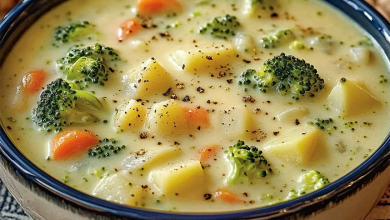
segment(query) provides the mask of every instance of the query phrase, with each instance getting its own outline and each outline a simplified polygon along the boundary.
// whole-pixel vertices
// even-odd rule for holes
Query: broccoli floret
[[[302,185],[298,190],[292,189],[288,195],[286,199],[287,200],[289,200],[294,199],[319,189],[329,184],[330,183],[328,179],[318,171],[316,170],[312,170],[302,175],[298,181],[298,182],[302,184]]]
[[[75,84],[77,84],[82,87],[86,87],[91,83],[98,84],[103,86],[108,79],[110,69],[107,65],[107,60],[114,61],[120,60],[118,55],[113,48],[103,46],[97,43],[93,46],[89,46],[84,48],[80,48],[77,46],[66,54],[66,56],[58,60],[57,64],[60,70],[61,70],[66,74],[67,80],[73,80]]]
[[[235,36],[236,32],[236,31],[240,26],[240,24],[235,16],[225,15],[226,16],[221,16],[213,18],[213,19],[204,26],[199,29],[199,33],[202,34],[208,33],[217,38],[227,39],[232,36]]]
[[[245,71],[240,75],[238,83],[240,85],[250,85],[254,87],[258,86],[257,85],[256,82],[257,82],[255,78],[253,77],[257,75],[257,71],[254,69],[249,69]]]
[[[314,92],[318,92],[324,88],[324,80],[317,74],[317,70],[311,65],[302,60],[290,55],[286,55],[282,52],[280,55],[276,56],[272,59],[267,60],[260,69],[256,78],[258,81],[258,85],[261,91],[265,93],[271,88],[275,89],[283,96],[291,92],[293,99],[297,100],[306,95],[314,97]]]
[[[37,107],[32,110],[32,120],[45,131],[50,132],[54,131],[58,132],[62,130],[62,127],[75,124],[87,124],[99,121],[98,117],[96,116],[98,112],[104,110],[103,104],[92,94],[88,92],[71,88],[76,86],[71,84],[60,78],[48,84],[46,89],[41,93],[39,101],[37,103]]]
[[[325,119],[315,118],[315,120],[307,123],[307,124],[315,126],[323,130],[327,131],[329,135],[332,135],[335,129],[336,131],[337,129],[337,127],[333,125],[333,119],[331,118]]]
[[[95,26],[87,21],[82,21],[84,22],[72,23],[71,23],[65,26],[60,26],[56,28],[55,27],[54,40],[56,41],[64,43],[80,40],[78,39],[85,36],[93,32],[93,27]]]
[[[263,37],[260,41],[262,47],[267,49],[270,48],[275,48],[280,45],[286,42],[290,41],[294,39],[294,35],[293,31],[289,30],[281,30],[272,35],[267,37]]]
[[[88,150],[88,156],[91,157],[95,157],[99,159],[109,157],[110,155],[114,155],[120,153],[121,150],[126,148],[126,146],[124,145],[118,145],[118,141],[116,139],[110,138],[112,139],[104,138],[103,140],[99,140],[99,145],[93,148]]]
[[[270,165],[266,159],[262,154],[262,151],[257,148],[258,147],[245,145],[244,141],[239,140],[235,145],[231,146],[224,152],[231,165],[231,171],[228,176],[227,179],[228,184],[233,184],[245,177],[250,179],[254,178],[258,178],[267,176],[271,171]]]

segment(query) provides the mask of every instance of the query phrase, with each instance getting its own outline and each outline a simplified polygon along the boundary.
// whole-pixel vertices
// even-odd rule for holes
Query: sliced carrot
[[[28,93],[33,94],[39,92],[42,88],[43,87],[48,75],[44,70],[40,69],[41,70],[37,70],[31,71],[24,76],[22,80],[22,85],[23,87]]]
[[[218,198],[223,201],[227,203],[231,203],[231,204],[244,202],[243,200],[239,199],[239,198],[236,194],[225,188],[218,188],[215,193],[215,197]]]
[[[173,12],[181,10],[181,6],[179,2],[176,0],[137,0],[137,7],[139,14],[144,15],[150,15],[157,14],[163,12]]]
[[[92,147],[97,145],[99,142],[98,138],[92,133],[86,130],[81,129],[72,130],[64,131],[60,132],[53,137],[51,144],[51,154],[54,160],[62,160],[77,156],[79,156],[88,149]]]
[[[210,126],[210,122],[208,113],[204,108],[197,106],[199,107],[184,107],[182,108],[185,114],[187,120],[188,126],[189,127],[193,129],[195,128],[199,130],[202,128],[206,128]]]
[[[120,42],[133,35],[140,31],[142,28],[142,27],[139,21],[135,19],[128,19],[122,23],[118,29],[117,37]]]
[[[216,154],[218,151],[219,146],[217,145],[211,145],[199,149],[198,152],[199,160],[202,164],[207,162],[208,160],[214,156],[216,156]]]

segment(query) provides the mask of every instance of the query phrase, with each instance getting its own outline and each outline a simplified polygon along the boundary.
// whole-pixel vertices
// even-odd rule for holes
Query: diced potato
[[[174,100],[169,100],[157,103],[152,106],[147,118],[148,118],[148,127],[152,133],[160,134],[165,135],[173,135],[180,134],[181,131],[186,128],[187,123],[182,107]]]
[[[128,171],[141,170],[146,170],[151,167],[160,164],[164,162],[167,162],[180,155],[182,152],[180,148],[172,147],[163,146],[159,147],[150,149],[144,149],[143,151],[137,152],[131,155],[123,160],[122,165],[123,169]]]
[[[197,73],[201,74],[206,73],[213,73],[222,71],[230,67],[230,65],[236,57],[237,53],[234,47],[233,47],[227,43],[222,45],[213,45],[205,47],[195,47],[188,49],[178,50],[171,54],[171,60],[179,67],[190,73]]]
[[[138,128],[144,125],[146,113],[146,108],[135,100],[130,100],[128,103],[118,108],[118,110],[114,117],[115,118],[114,123],[116,127],[114,127],[118,130],[126,130]]]
[[[99,182],[97,186],[94,190],[92,194],[97,197],[106,200],[122,204],[133,206],[141,206],[143,202],[145,191],[139,186],[128,184],[132,182],[130,181],[120,173],[116,173],[105,177]]]
[[[296,119],[299,119],[309,114],[309,110],[306,108],[300,107],[296,107],[282,112],[277,115],[278,120],[284,122],[295,122]]]
[[[255,130],[255,126],[253,125],[253,121],[251,118],[249,110],[248,110],[243,106],[237,106],[229,110],[225,110],[221,111],[220,126],[221,124],[221,132],[227,137],[233,140],[237,139],[241,139],[248,135],[252,133],[253,130]]]
[[[131,42],[130,40],[131,46],[135,49],[142,50],[146,52],[149,50],[149,46],[146,42],[139,40],[132,40]]]
[[[276,139],[265,145],[265,150],[289,162],[300,164],[308,164],[314,161],[317,153],[321,153],[323,158],[325,155],[323,154],[325,146],[325,141],[323,137],[323,133],[318,128],[310,126],[306,126],[292,131]]]
[[[380,102],[372,95],[367,91],[355,83],[349,80],[344,81],[346,82],[339,82],[332,90],[327,99],[328,99],[329,106],[340,114],[344,116],[351,116],[363,113],[376,108],[380,107]]]
[[[255,9],[256,7],[254,5],[252,0],[244,0],[243,3],[243,14],[249,16],[249,17],[253,16],[254,13],[255,15]]]
[[[361,47],[355,47],[350,49],[350,54],[354,62],[359,63],[363,65],[365,65],[369,64],[370,60],[371,51],[367,48]]]
[[[154,183],[165,195],[186,194],[190,194],[194,192],[194,190],[199,190],[203,188],[205,184],[203,184],[204,176],[204,172],[200,163],[198,160],[190,160],[188,161],[178,162],[178,163],[164,167],[151,171],[150,177],[150,181]]]
[[[272,12],[272,10],[263,10],[271,7],[276,9],[276,8],[280,7],[280,6],[277,1],[272,0],[268,1],[261,1],[247,0],[243,0],[242,3],[242,11],[245,16],[252,17],[256,16],[256,17],[260,14],[257,12],[263,12],[261,13],[268,12]]]
[[[248,35],[240,33],[234,37],[234,41],[233,42],[236,49],[240,54],[251,54],[255,51],[252,51],[256,48],[255,45],[253,38],[249,35]]]
[[[136,95],[139,98],[158,94],[162,94],[168,90],[169,88],[173,86],[173,80],[171,76],[154,58],[150,58],[143,63],[140,67],[134,70],[123,76],[122,82],[128,87],[129,92]]]

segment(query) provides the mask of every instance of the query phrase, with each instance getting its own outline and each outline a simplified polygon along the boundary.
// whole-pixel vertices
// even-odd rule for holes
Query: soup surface
[[[81,2],[74,0],[62,4],[45,15],[32,26],[16,44],[1,67],[0,82],[1,123],[16,147],[37,166],[60,181],[80,191],[112,202],[153,209],[183,212],[205,212],[238,210],[270,205],[299,197],[333,182],[359,165],[378,148],[389,131],[389,94],[387,62],[366,33],[340,13],[323,2],[315,0],[232,0],[220,1],[214,0],[170,1],[154,0],[86,0]]]

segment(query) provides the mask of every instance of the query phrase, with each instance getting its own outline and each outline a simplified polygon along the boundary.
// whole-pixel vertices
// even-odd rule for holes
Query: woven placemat
[[[0,220],[33,220],[27,215],[26,215],[2,183],[0,178]],[[365,220],[390,220],[390,185],[389,187],[376,207],[370,213]],[[386,18],[390,21],[390,0],[365,0],[372,5]],[[0,19],[14,6],[22,0],[0,0]]]

